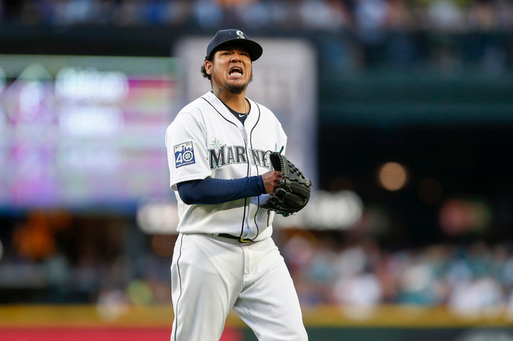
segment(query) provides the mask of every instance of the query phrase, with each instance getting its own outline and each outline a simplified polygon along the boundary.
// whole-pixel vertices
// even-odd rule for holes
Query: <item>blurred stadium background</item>
[[[314,180],[315,193],[305,213],[276,222],[275,238],[290,268],[304,309],[305,321],[311,340],[513,340],[513,177],[510,160],[513,147],[513,2],[506,0],[68,0],[25,1],[3,0],[0,4],[0,340],[168,340],[172,318],[169,273],[176,223],[174,195],[169,191],[164,129],[187,100],[208,83],[198,75],[203,56],[193,51],[220,28],[240,28],[253,38],[267,40],[266,59],[255,63],[255,79],[249,90],[280,115],[298,150],[293,153]],[[230,315],[223,340],[254,340],[254,336],[238,318]],[[200,61],[187,64],[189,57]]]

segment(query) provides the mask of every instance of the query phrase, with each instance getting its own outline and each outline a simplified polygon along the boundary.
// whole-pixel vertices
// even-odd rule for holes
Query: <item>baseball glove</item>
[[[272,210],[284,216],[288,216],[299,211],[307,205],[310,197],[312,182],[292,163],[283,155],[277,152],[271,152],[270,156],[270,160],[274,170],[281,171],[282,175],[282,179],[279,186],[276,190],[275,193],[270,195],[268,201],[262,204],[261,207],[268,210]]]

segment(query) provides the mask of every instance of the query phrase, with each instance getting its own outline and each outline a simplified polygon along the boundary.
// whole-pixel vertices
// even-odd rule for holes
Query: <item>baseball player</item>
[[[286,265],[271,236],[274,213],[260,207],[280,184],[281,172],[272,170],[269,159],[270,152],[286,150],[287,137],[275,115],[266,107],[247,98],[245,93],[253,75],[252,63],[262,55],[263,48],[238,29],[219,30],[208,45],[202,73],[211,83],[211,90],[183,108],[167,129],[165,138],[170,172],[170,186],[175,192],[179,210],[178,238],[175,246],[171,268],[172,301],[175,315],[170,340],[220,340],[227,317],[232,308],[254,332],[259,340],[308,340],[298,298]]]

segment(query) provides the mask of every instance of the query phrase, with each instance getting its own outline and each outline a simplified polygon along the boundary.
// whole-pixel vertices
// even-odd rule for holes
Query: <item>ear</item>
[[[209,75],[213,75],[212,74],[213,63],[211,61],[205,60],[204,64],[206,73]]]

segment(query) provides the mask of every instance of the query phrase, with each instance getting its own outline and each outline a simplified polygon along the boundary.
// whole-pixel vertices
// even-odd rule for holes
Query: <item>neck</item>
[[[223,102],[228,106],[234,110],[241,113],[246,113],[248,110],[248,105],[245,98],[245,90],[239,94],[234,94],[227,91],[222,91],[219,87],[215,87],[212,92]]]

